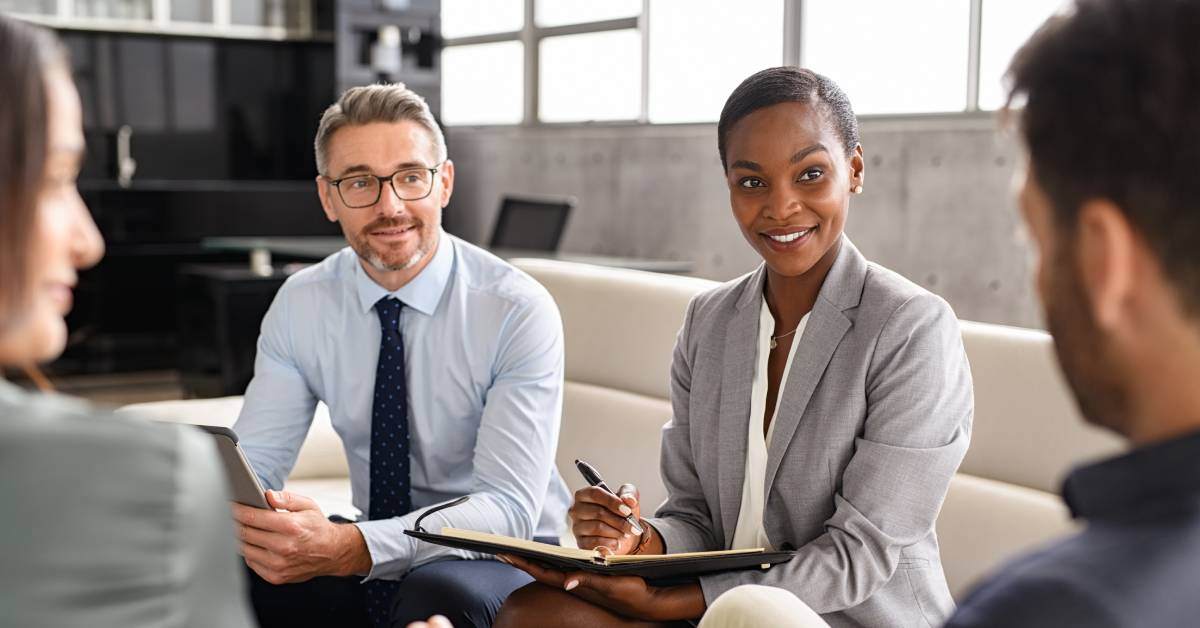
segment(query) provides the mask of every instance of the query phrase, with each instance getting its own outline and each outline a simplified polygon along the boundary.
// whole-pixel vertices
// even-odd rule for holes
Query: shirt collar
[[[1182,501],[1193,501],[1200,496],[1200,431],[1188,435],[1137,449],[1125,454],[1076,469],[1064,481],[1063,496],[1074,517],[1091,519],[1124,517],[1144,515],[1149,512],[1178,507]]]
[[[361,307],[364,313],[369,312],[378,301],[387,296],[395,297],[407,306],[429,316],[434,314],[453,272],[455,255],[453,241],[443,230],[439,229],[437,249],[428,265],[413,279],[396,291],[390,292],[378,284],[366,273],[358,256],[354,255],[354,279]]]

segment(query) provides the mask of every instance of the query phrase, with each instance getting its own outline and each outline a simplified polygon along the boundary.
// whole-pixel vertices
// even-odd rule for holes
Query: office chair
[[[526,197],[504,196],[502,201],[489,246],[492,249],[507,249],[554,252],[558,249],[570,213],[577,203],[575,197]]]

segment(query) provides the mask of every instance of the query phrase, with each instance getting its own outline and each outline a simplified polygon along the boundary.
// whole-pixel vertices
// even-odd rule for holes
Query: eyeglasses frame
[[[332,186],[337,189],[338,197],[346,207],[353,209],[363,209],[374,206],[379,203],[382,198],[382,192],[385,182],[389,185],[397,199],[403,202],[409,202],[421,200],[429,197],[432,193],[437,174],[445,162],[444,160],[433,167],[426,168],[422,167],[409,167],[401,168],[386,176],[381,176],[370,173],[352,174],[336,179],[326,179]],[[379,183],[376,199],[367,205],[352,205],[346,201],[339,185],[350,178],[374,177]],[[428,191],[423,196],[412,198],[402,198],[394,183],[394,177],[399,173],[413,170],[428,170],[431,175],[431,179]]]

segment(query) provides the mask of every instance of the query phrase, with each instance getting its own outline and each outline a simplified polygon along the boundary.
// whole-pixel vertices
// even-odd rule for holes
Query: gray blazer
[[[956,318],[948,303],[892,272],[868,262],[844,236],[839,253],[819,294],[796,352],[768,448],[764,526],[774,548],[796,552],[792,561],[765,571],[746,571],[705,576],[700,581],[708,603],[737,584],[778,586],[795,594],[834,626],[940,626],[954,608],[941,565],[934,525],[950,481],[968,448],[973,412],[972,381]],[[766,274],[762,268],[698,296],[691,302],[676,345],[671,375],[673,418],[662,430],[662,474],[669,496],[651,521],[671,552],[727,549],[732,542],[741,502],[760,301]]]
[[[26,394],[0,379],[0,539],[0,627],[91,628],[253,626],[241,563],[237,555],[223,471],[211,438],[192,429],[119,418],[64,397]]]

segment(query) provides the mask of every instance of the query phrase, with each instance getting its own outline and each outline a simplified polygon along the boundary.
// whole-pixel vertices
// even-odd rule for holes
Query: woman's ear
[[[863,191],[863,186],[865,182],[865,163],[862,146],[858,144],[851,153],[850,160],[850,179],[851,191],[856,194],[861,194]]]

